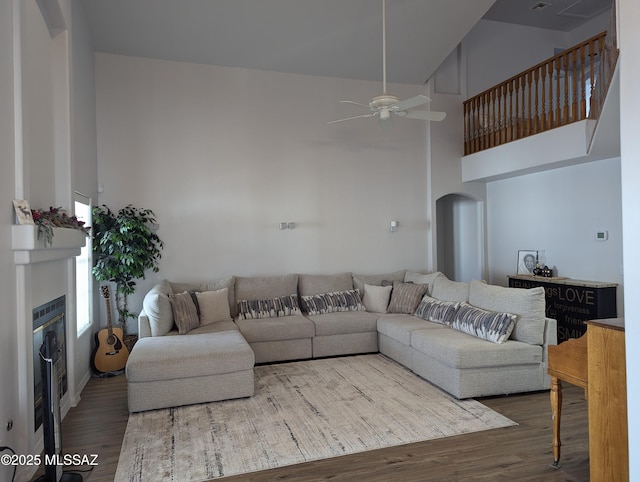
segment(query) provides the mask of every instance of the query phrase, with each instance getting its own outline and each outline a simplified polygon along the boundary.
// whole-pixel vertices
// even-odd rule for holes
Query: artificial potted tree
[[[152,228],[156,222],[155,215],[150,209],[138,209],[129,204],[116,214],[105,205],[93,207],[92,215],[94,266],[91,271],[97,280],[115,283],[116,287],[115,300],[119,323],[126,334],[126,320],[138,316],[128,310],[128,296],[134,293],[137,279],[144,279],[147,269],[158,273],[163,243]]]

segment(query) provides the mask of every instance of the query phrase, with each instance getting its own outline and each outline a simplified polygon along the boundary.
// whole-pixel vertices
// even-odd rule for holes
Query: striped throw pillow
[[[174,320],[180,335],[186,334],[193,329],[199,327],[199,319],[197,310],[190,293],[186,292],[175,294],[168,294],[173,313]]]
[[[414,315],[422,319],[450,326],[455,320],[460,304],[459,302],[441,301],[426,295],[422,299],[415,312]]]
[[[260,300],[240,300],[237,302],[238,314],[238,319],[258,319],[280,317],[296,315],[301,315],[297,293],[291,295],[278,297],[270,299]]]
[[[302,296],[302,302],[304,311],[311,315],[321,314],[334,312],[355,311],[362,311],[364,308],[359,294],[359,290],[355,289],[353,290],[348,290],[324,293],[315,295]]]
[[[506,341],[514,328],[517,316],[513,314],[488,311],[473,306],[463,301],[458,310],[455,320],[451,326],[452,328],[494,343],[502,343]]]

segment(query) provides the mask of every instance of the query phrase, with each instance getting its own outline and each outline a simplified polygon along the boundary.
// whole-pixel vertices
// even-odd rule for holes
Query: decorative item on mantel
[[[37,225],[38,239],[43,239],[44,247],[51,247],[54,234],[54,228],[60,228],[75,229],[83,232],[86,236],[90,236],[90,227],[86,226],[84,222],[79,220],[74,215],[69,216],[65,210],[60,207],[51,207],[47,210],[37,209],[31,209],[27,200],[14,200],[13,202],[16,213],[18,224],[23,225]]]

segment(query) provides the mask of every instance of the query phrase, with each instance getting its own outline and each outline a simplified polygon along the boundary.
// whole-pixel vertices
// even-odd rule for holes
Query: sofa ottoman
[[[451,329],[424,329],[411,332],[411,365],[413,371],[459,399],[497,395],[530,391],[544,388],[543,347],[512,340],[500,344],[491,342]]]
[[[244,337],[236,330],[191,335],[148,337],[142,338],[137,342],[130,354],[126,367],[126,375],[128,382],[128,406],[130,412],[134,412],[252,396],[254,392],[254,354]]]

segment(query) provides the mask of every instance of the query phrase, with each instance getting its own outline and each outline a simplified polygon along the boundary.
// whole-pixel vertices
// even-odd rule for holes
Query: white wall
[[[518,250],[546,250],[547,265],[557,267],[557,275],[578,279],[619,283],[618,296],[618,313],[622,317],[622,221],[620,187],[620,158],[599,161],[493,182],[487,184],[489,253],[490,279],[494,284],[507,285],[507,276],[516,272]],[[593,238],[598,230],[608,230],[609,236],[608,241],[598,241]]]
[[[462,42],[466,58],[467,80],[467,94],[471,97],[521,72],[554,55],[554,48],[565,48],[569,47],[567,34],[562,32],[485,20],[481,20],[469,33]]]
[[[473,279],[483,279],[486,267],[485,252],[486,241],[484,233],[486,190],[483,183],[462,183],[461,164],[463,131],[462,104],[466,87],[466,68],[463,48],[460,44],[448,57],[438,69],[430,83],[433,110],[445,111],[448,115],[443,122],[430,124],[431,146],[429,158],[429,179],[430,203],[429,208],[432,215],[432,241],[431,245],[435,268],[453,280],[469,282]]]
[[[93,50],[83,7],[80,1],[71,1],[67,14],[70,21],[70,39],[69,46],[70,66],[70,97],[69,102],[70,116],[70,196],[74,190],[91,198],[94,205],[98,200],[98,184],[95,88]],[[72,395],[74,404],[79,400],[81,390],[88,381],[91,375],[92,337],[100,326],[99,311],[100,296],[98,296],[97,283],[94,283],[94,294],[91,325],[78,340],[74,347],[73,353],[75,370],[74,375],[74,386],[78,391]]]
[[[640,236],[640,218],[637,213],[640,202],[640,191],[637,184],[640,179],[640,138],[637,127],[640,122],[640,93],[638,89],[638,78],[640,78],[640,60],[637,54],[640,49],[640,31],[637,26],[640,19],[640,3],[635,0],[618,0],[620,61],[621,65],[620,91],[621,99],[621,152],[622,198],[624,237],[624,264],[626,297],[625,312],[626,363],[629,440],[630,481],[640,481],[640,460],[637,456],[640,452],[640,411],[636,408],[640,406],[640,352],[637,348],[640,344],[640,305],[637,300],[640,289],[640,258],[637,253],[638,240]]]
[[[17,376],[18,372],[16,345],[16,295],[13,255],[11,240],[11,226],[15,220],[10,205],[14,190],[14,98],[13,80],[14,72],[13,59],[14,35],[12,2],[0,2],[0,172],[0,190],[5,208],[0,210],[0,304],[3,308],[0,314],[0,321],[3,331],[0,337],[0,384],[4,389],[0,391],[0,445],[17,446],[18,431],[7,432],[6,427],[8,418],[17,416],[18,410]],[[2,465],[0,469],[0,480],[10,480],[13,467]]]
[[[484,203],[472,198],[457,194],[441,197],[436,203],[438,248],[438,270],[444,273],[448,278],[458,281],[469,282],[474,279],[483,279],[485,237],[484,232],[484,218],[483,211]]]
[[[427,140],[427,123],[396,117],[393,129],[380,132],[375,119],[361,119],[328,126],[327,121],[368,112],[362,108],[338,103],[345,98],[365,103],[382,92],[380,83],[297,75],[101,54],[96,54],[99,180],[105,189],[99,200],[116,210],[129,203],[154,210],[158,218],[160,238],[165,242],[160,273],[140,282],[131,307],[134,312],[140,310],[142,296],[158,279],[203,280],[233,274],[330,273],[344,271],[375,273],[404,268],[427,269]],[[392,85],[387,90],[402,98],[424,93],[424,86]],[[296,222],[295,230],[278,230],[279,222]],[[395,233],[389,233],[389,221],[398,220],[401,228]]]
[[[467,90],[469,98],[521,72],[554,55],[556,48],[565,49],[577,44],[607,29],[611,13],[605,12],[584,25],[568,33],[557,31],[484,20],[477,23],[462,42],[467,61]]]
[[[33,208],[47,208],[52,205],[71,209],[72,192],[78,187],[96,192],[97,176],[95,118],[95,105],[93,91],[93,54],[80,0],[63,0],[47,2],[49,8],[58,8],[64,18],[60,32],[52,39],[35,1],[0,1],[0,167],[2,171],[0,182],[4,205],[9,207],[13,198],[27,198]],[[12,209],[3,209],[0,218],[0,302],[3,307],[2,316],[3,334],[0,338],[0,362],[3,391],[0,397],[0,445],[8,445],[21,454],[37,453],[38,442],[33,432],[31,308],[60,294],[67,294],[68,337],[66,346],[74,352],[73,290],[71,281],[73,274],[72,262],[60,261],[45,262],[26,266],[15,265],[11,242],[11,225],[15,222]],[[91,346],[87,338],[85,346],[75,351],[77,358],[69,361],[69,383],[72,399],[77,402],[83,381],[88,380],[90,373],[88,354]],[[16,480],[29,480],[36,468],[27,466],[18,468]],[[0,468],[0,480],[11,479],[11,466]],[[9,419],[14,422],[12,431],[5,430]]]

